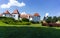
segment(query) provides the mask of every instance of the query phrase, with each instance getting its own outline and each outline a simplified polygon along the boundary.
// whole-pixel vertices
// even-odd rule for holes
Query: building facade
[[[39,22],[40,20],[40,15],[37,13],[33,14],[35,15],[26,14],[25,12],[21,13],[20,14],[18,10],[14,10],[13,13],[9,14],[11,13],[7,10],[1,14],[1,16],[6,17],[11,17],[15,19],[16,20],[20,20],[18,19],[22,20],[22,18],[30,19],[28,20],[30,21]]]
[[[34,22],[39,22],[40,20],[40,15],[37,13],[35,13],[32,19]]]

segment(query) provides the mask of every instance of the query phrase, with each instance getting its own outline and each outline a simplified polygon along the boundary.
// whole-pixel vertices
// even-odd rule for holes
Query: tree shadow
[[[0,38],[60,38],[60,29],[56,29],[52,28],[48,27],[50,28],[40,27],[6,27],[0,26]]]

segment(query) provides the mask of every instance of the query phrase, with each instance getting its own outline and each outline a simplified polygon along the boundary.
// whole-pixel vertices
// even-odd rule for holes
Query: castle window
[[[12,16],[15,17],[15,16],[16,15]]]

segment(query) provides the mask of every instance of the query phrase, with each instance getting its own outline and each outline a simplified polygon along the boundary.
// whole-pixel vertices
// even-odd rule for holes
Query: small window
[[[16,15],[12,16],[15,17],[15,16]]]

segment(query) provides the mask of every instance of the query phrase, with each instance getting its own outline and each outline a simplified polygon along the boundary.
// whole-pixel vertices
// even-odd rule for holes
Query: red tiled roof
[[[12,14],[19,14],[19,11],[18,10],[14,10]]]
[[[29,16],[22,14],[24,15],[20,15],[21,18],[27,18]]]
[[[23,14],[19,16],[22,18],[28,18],[29,15],[27,14]]]
[[[30,17],[34,17],[32,15],[28,14]]]
[[[10,14],[8,10],[7,10],[3,13],[6,14]]]
[[[1,14],[0,14],[1,17],[3,15]]]
[[[35,13],[34,16],[41,16],[37,13]]]

